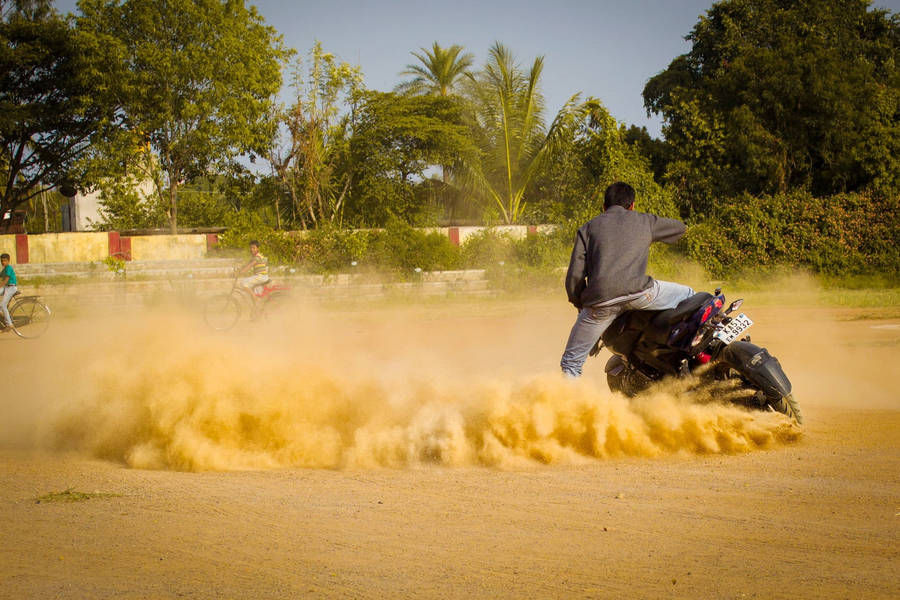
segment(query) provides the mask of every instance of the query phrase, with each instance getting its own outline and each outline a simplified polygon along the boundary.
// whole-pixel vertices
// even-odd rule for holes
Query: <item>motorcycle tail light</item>
[[[710,354],[704,352],[700,352],[697,356],[697,361],[698,359],[699,364],[706,364],[710,362],[712,358]]]

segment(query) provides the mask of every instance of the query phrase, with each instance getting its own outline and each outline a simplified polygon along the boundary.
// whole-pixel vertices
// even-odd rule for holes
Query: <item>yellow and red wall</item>
[[[124,236],[114,232],[79,232],[39,234],[35,235],[19,234],[0,235],[0,251],[10,254],[12,262],[17,264],[36,263],[87,262],[100,261],[111,256],[129,260],[184,260],[204,258],[208,250],[219,242],[216,234],[195,234],[132,236]]]

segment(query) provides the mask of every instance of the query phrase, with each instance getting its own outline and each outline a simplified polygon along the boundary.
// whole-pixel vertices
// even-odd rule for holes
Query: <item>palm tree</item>
[[[456,83],[472,66],[474,58],[471,53],[461,54],[463,47],[459,45],[453,45],[448,48],[441,48],[438,43],[434,42],[431,51],[421,47],[422,53],[411,52],[422,64],[409,64],[400,75],[410,75],[414,78],[397,86],[402,91],[417,94],[434,94],[446,97],[452,93]]]
[[[414,79],[400,84],[397,88],[400,92],[415,94],[432,94],[446,97],[452,94],[457,82],[467,74],[473,63],[474,55],[470,53],[461,54],[463,50],[462,46],[454,44],[448,48],[441,48],[438,43],[434,42],[431,51],[420,47],[421,53],[411,52],[422,64],[409,64],[400,75],[411,75]],[[450,165],[443,164],[441,168],[441,176],[444,187],[449,184]]]
[[[40,21],[55,13],[52,0],[0,0],[0,18],[7,20],[15,16],[21,17],[33,21]]]
[[[545,129],[543,120],[544,102],[538,86],[543,67],[543,57],[537,57],[527,73],[518,66],[512,53],[500,43],[496,43],[490,48],[488,62],[480,73],[470,78],[469,92],[475,103],[476,136],[484,154],[482,165],[468,165],[467,178],[476,191],[496,203],[506,223],[514,223],[521,217],[525,207],[524,194],[527,185],[535,173],[577,126],[600,106],[595,99],[579,102],[579,94],[573,95],[559,111],[549,128]]]

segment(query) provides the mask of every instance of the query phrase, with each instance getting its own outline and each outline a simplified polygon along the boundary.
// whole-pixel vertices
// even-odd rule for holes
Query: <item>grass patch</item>
[[[100,492],[93,492],[91,493],[75,491],[73,487],[60,492],[52,492],[38,497],[34,499],[36,504],[45,503],[62,502],[66,503],[86,501],[91,499],[104,498],[121,497],[121,494]]]

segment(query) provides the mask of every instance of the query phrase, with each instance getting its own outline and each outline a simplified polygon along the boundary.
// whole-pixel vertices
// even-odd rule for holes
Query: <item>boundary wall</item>
[[[12,234],[0,235],[0,251],[10,254],[11,262],[17,264],[87,262],[102,261],[110,256],[128,261],[137,260],[189,260],[205,258],[209,250],[218,244],[218,234],[197,234],[122,236],[118,231],[104,232],[77,232],[34,234]]]
[[[128,261],[175,260],[190,260],[206,258],[208,251],[218,245],[218,234],[195,234],[124,236],[115,231],[105,232],[78,232],[35,234],[0,234],[0,252],[9,253],[13,264],[44,263],[93,262],[113,257]],[[510,225],[493,227],[472,226],[425,228],[426,231],[440,233],[447,236],[454,245],[460,245],[473,235],[483,230],[488,229],[519,239],[535,233],[549,231],[553,225],[527,226]]]

